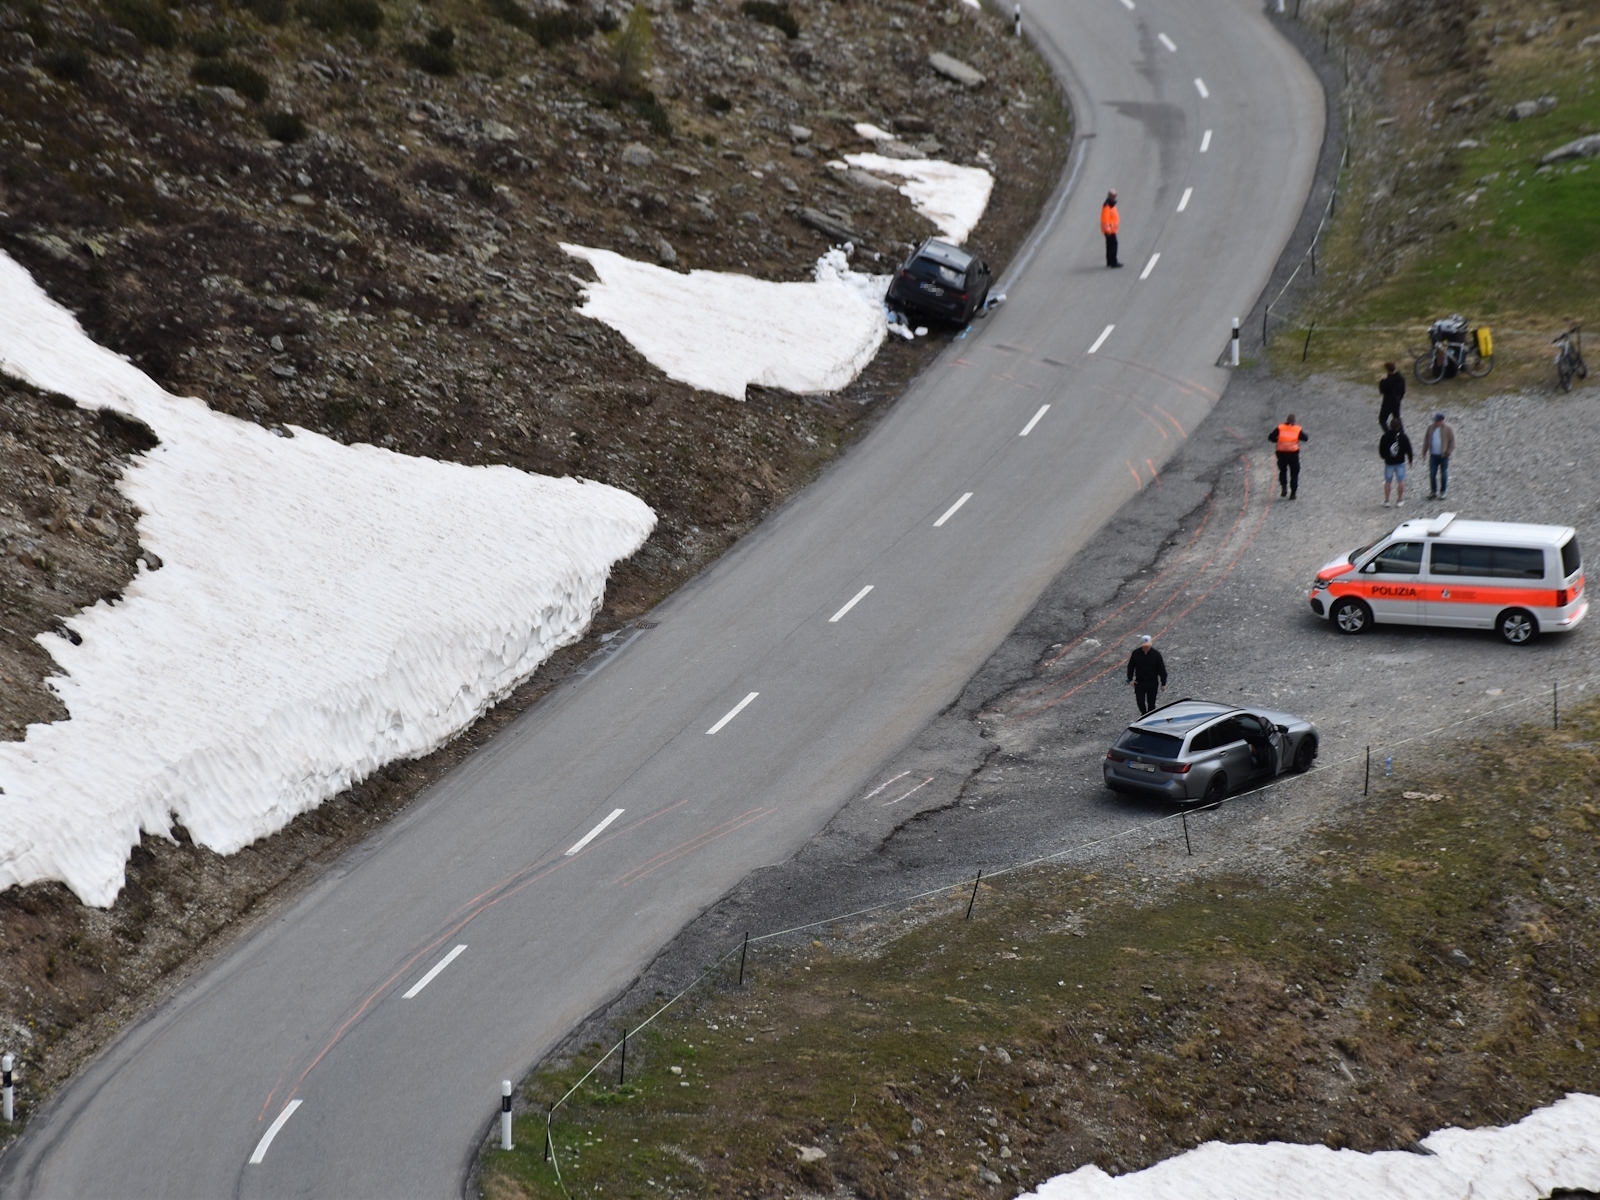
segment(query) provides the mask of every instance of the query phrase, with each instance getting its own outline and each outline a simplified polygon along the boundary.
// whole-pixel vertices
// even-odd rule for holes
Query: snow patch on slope
[[[814,282],[770,282],[735,273],[700,270],[680,273],[605,250],[562,244],[563,251],[592,264],[600,282],[579,281],[585,296],[580,312],[613,328],[655,367],[674,380],[741,400],[749,384],[801,393],[833,393],[846,385],[873,359],[886,333],[881,298],[889,280],[869,284],[849,270],[842,254],[825,272],[820,265]],[[876,288],[876,301],[865,298]]]
[[[1510,1127],[1469,1130],[1449,1127],[1420,1142],[1432,1155],[1396,1151],[1367,1154],[1317,1145],[1208,1143],[1150,1168],[1113,1178],[1091,1164],[1049,1180],[1019,1200],[1350,1200],[1537,1200],[1560,1188],[1600,1191],[1600,1097],[1573,1093]]]
[[[933,223],[947,240],[957,245],[963,244],[985,211],[994,183],[993,174],[982,168],[968,167],[938,159],[911,159],[893,158],[874,153],[844,155],[849,165],[878,175],[900,177],[906,181],[897,189],[909,199],[915,209]]]
[[[287,439],[165,392],[128,362],[97,345],[7,256],[0,257],[0,370],[90,408],[109,407],[146,423],[162,443],[134,461],[119,486],[141,510],[140,543],[165,561],[160,571],[142,569],[115,606],[103,602],[67,622],[83,639],[39,638],[63,673],[50,681],[71,714],[67,721],[29,726],[24,742],[0,742],[0,886],[61,879],[87,904],[109,906],[122,886],[127,855],[143,831],[170,836],[175,818],[201,846],[231,854],[390,762],[435,750],[523,680],[554,650],[578,638],[600,605],[611,564],[639,548],[654,526],[654,512],[629,494],[603,485],[531,475],[508,467],[468,467],[337,442],[302,429]]]

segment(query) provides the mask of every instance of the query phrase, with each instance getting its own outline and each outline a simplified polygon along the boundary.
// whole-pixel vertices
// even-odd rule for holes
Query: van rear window
[[[1128,752],[1167,759],[1177,759],[1183,742],[1181,738],[1166,734],[1129,728],[1117,742],[1117,748]]]
[[[1582,562],[1578,539],[1574,536],[1561,547],[1563,578],[1569,578],[1581,569]]]
[[[1545,572],[1544,555],[1542,549],[1530,548],[1474,545],[1459,543],[1438,542],[1433,545],[1430,560],[1430,570],[1433,574],[1526,579],[1543,579]]]

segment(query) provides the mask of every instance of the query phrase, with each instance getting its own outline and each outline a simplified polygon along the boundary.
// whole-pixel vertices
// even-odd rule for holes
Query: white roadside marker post
[[[0,1107],[5,1123],[9,1124],[13,1122],[14,1112],[14,1096],[13,1075],[14,1057],[10,1054],[0,1055],[0,1074],[3,1074],[3,1090],[0,1090]]]
[[[501,1150],[508,1151],[513,1150],[512,1135],[512,1114],[511,1110],[512,1082],[504,1079],[501,1086],[501,1108],[500,1115],[501,1137]]]
[[[1015,36],[1020,38],[1022,30],[1022,26],[1020,8],[1020,3],[1014,5],[1014,28]]]
[[[1231,341],[1231,363],[1232,367],[1238,367],[1240,362],[1240,321],[1237,317],[1232,320]]]

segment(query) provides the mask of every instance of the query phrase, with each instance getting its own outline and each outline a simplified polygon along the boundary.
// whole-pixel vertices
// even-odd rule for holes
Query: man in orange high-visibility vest
[[[1292,500],[1297,496],[1299,469],[1299,451],[1301,444],[1308,440],[1302,427],[1297,424],[1295,414],[1289,413],[1284,422],[1276,427],[1269,435],[1269,440],[1275,442],[1280,494]]]
[[[1110,190],[1101,210],[1101,229],[1105,238],[1106,250],[1106,264],[1108,268],[1119,268],[1123,265],[1118,259],[1118,235],[1120,224],[1119,214],[1117,208],[1117,194],[1115,190]]]

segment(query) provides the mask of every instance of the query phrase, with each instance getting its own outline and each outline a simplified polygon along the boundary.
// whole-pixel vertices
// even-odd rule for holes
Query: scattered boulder
[[[859,242],[863,240],[862,235],[845,223],[817,209],[810,207],[802,207],[795,214],[800,222],[837,242]]]
[[[1526,120],[1552,110],[1557,104],[1557,97],[1546,95],[1533,100],[1527,100],[1516,103],[1507,110],[1506,118],[1511,121],[1517,121]]]
[[[878,143],[875,148],[877,153],[886,157],[905,160],[923,159],[928,157],[922,146],[917,146],[898,140]]]
[[[866,191],[895,190],[895,185],[877,176],[858,168],[849,168],[843,175],[844,180],[851,185]]]
[[[804,1164],[819,1162],[827,1158],[827,1153],[819,1147],[812,1146],[797,1147],[797,1153],[799,1161]]]
[[[787,129],[791,140],[796,143],[808,143],[812,137],[812,130],[805,126],[797,124],[790,124]]]
[[[652,150],[641,143],[635,142],[629,144],[623,149],[621,158],[624,165],[635,167],[649,167],[655,163],[656,157]]]
[[[247,107],[246,102],[234,88],[226,86],[201,86],[196,89],[196,95],[201,105],[215,111],[220,111],[224,109],[243,110]]]
[[[976,88],[986,82],[986,77],[970,65],[963,61],[941,52],[935,52],[929,55],[928,64],[935,72],[946,78],[970,88]]]
[[[923,117],[910,115],[903,115],[892,118],[892,124],[898,133],[924,134],[931,133],[933,129],[932,123]]]
[[[661,265],[669,267],[677,265],[678,259],[675,249],[667,239],[661,237],[657,246],[657,255],[658,261]]]
[[[1543,167],[1566,159],[1584,157],[1600,157],[1600,134],[1592,134],[1574,140],[1556,148],[1542,157],[1540,162]]]
[[[1446,956],[1451,963],[1462,968],[1470,968],[1474,966],[1473,960],[1464,951],[1459,948],[1452,948]]]
[[[480,122],[480,131],[485,138],[495,142],[503,142],[515,140],[518,135],[512,127],[496,120],[485,119]]]

